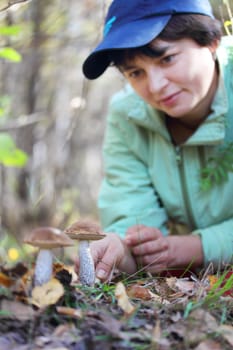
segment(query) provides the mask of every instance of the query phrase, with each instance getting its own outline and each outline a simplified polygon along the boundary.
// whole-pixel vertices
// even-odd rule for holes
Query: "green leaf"
[[[226,145],[220,149],[217,155],[208,159],[206,167],[202,169],[200,174],[201,180],[200,186],[202,191],[206,191],[210,189],[215,185],[218,185],[228,180],[228,174],[233,171],[233,142],[231,142]]]
[[[20,54],[17,51],[10,47],[5,47],[1,49],[0,50],[0,57],[7,59],[14,62],[20,62],[22,58]]]
[[[11,25],[13,26],[8,26],[0,27],[0,35],[6,36],[10,36],[17,35],[20,33],[21,29],[21,27],[16,25]]]
[[[26,153],[21,150],[17,148],[13,140],[10,135],[6,133],[2,133],[1,135],[0,133],[0,163],[4,165],[5,166],[10,166],[21,167],[25,165],[28,159],[28,157]]]

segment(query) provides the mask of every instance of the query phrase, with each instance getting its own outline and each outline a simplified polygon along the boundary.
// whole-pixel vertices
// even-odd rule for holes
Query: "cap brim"
[[[172,15],[167,15],[165,16],[153,17],[129,23],[111,31],[87,58],[83,64],[83,72],[86,77],[91,80],[99,77],[107,68],[110,64],[109,51],[122,49],[139,47],[145,45],[151,41],[159,35],[166,25],[170,19]]]

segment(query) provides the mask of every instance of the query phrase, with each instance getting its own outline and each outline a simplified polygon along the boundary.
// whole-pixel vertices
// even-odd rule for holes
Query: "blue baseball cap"
[[[108,53],[111,50],[131,48],[139,47],[147,44],[159,35],[165,27],[173,15],[178,14],[200,14],[209,16],[214,18],[211,6],[208,0],[114,0],[110,6],[105,21],[102,41],[86,59],[83,64],[83,74],[89,79],[95,79],[103,73],[111,63]]]

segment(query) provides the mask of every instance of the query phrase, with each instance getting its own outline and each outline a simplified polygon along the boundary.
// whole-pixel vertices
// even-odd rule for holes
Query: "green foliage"
[[[20,62],[21,60],[21,55],[14,49],[10,47],[5,47],[1,49],[0,50],[0,57],[3,58],[4,58],[10,61],[16,62]]]
[[[0,120],[1,122],[6,119],[7,119],[7,114],[9,113],[10,107],[10,100],[9,96],[5,95],[1,96],[0,97]]]
[[[80,286],[80,289],[86,294],[84,295],[90,296],[96,300],[94,301],[97,301],[101,299],[105,299],[111,300],[112,303],[116,302],[115,301],[115,297],[114,293],[115,289],[115,285],[106,283],[100,283],[102,282],[95,284],[95,287],[84,286]]]
[[[0,26],[0,35],[3,36],[11,36],[18,35],[20,33],[21,29],[21,27],[16,25],[11,25],[13,26]]]
[[[0,164],[8,167],[13,166],[17,167],[21,167],[25,165],[27,161],[28,157],[25,152],[17,148],[11,136],[7,133],[0,133]],[[3,58],[9,61],[16,62],[21,62],[21,56],[16,50],[11,47],[4,47],[0,49],[0,58]],[[20,31],[20,26],[0,26],[0,36],[8,36],[17,35]],[[9,109],[10,102],[8,96],[2,96],[0,99],[0,118],[5,119]]]
[[[229,271],[227,271],[223,273],[223,274],[217,281],[210,290],[205,299],[204,298],[204,303],[211,306],[212,305],[215,303],[218,303],[220,297],[222,296],[231,290],[232,290],[233,286],[233,274],[231,274],[228,278]]]
[[[218,279],[216,283],[212,286],[210,290],[205,297],[201,300],[194,301],[190,301],[186,306],[185,310],[184,311],[184,318],[187,318],[192,311],[198,308],[202,307],[206,307],[210,309],[212,309],[216,307],[217,306],[221,306],[220,303],[220,299],[222,296],[226,296],[228,292],[232,290],[233,286],[233,274],[231,274],[231,268],[230,270],[226,270]],[[228,276],[229,274],[230,272],[230,276]]]
[[[10,61],[16,62],[20,62],[21,60],[21,56],[16,50],[11,47],[10,47],[5,46],[0,49],[0,58],[2,58],[6,59]],[[0,26],[0,36],[14,36],[19,34],[21,30],[22,29],[18,26],[14,25],[10,26]]]
[[[229,19],[224,22],[224,27],[226,31],[227,35],[233,35],[233,20],[232,11],[230,5],[230,1],[228,0],[222,0],[224,5],[225,5],[228,13]]]
[[[233,172],[233,141],[226,146],[227,147],[222,147],[219,151],[219,153],[214,157],[209,158],[208,163],[207,161],[207,166],[201,170],[201,181],[200,186],[202,191],[207,191],[211,189],[214,185],[219,185],[228,180],[228,176],[229,172]]]
[[[5,166],[10,166],[21,167],[25,165],[27,161],[28,157],[25,152],[17,148],[11,136],[7,133],[1,133],[0,136],[0,164],[2,164]]]

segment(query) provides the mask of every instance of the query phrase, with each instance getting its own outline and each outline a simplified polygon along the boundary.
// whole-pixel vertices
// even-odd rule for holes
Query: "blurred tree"
[[[100,24],[106,11],[106,1],[89,0],[80,3],[75,0],[65,2],[61,0],[39,1],[32,0],[19,3],[1,12],[2,5],[0,1],[0,25],[19,25],[22,31],[4,41],[22,54],[22,60],[17,66],[0,58],[0,96],[8,96],[10,103],[6,124],[2,128],[11,132],[18,144],[29,156],[29,162],[22,170],[11,168],[2,168],[1,185],[3,228],[10,232],[19,234],[31,225],[44,224],[51,224],[62,227],[70,220],[72,215],[96,216],[96,200],[102,172],[101,146],[103,137],[105,118],[109,96],[122,85],[121,79],[112,87],[111,76],[118,73],[113,69],[104,77],[95,82],[87,82],[83,77],[81,68],[83,60],[94,46],[101,34]],[[5,7],[10,2],[4,1]]]

